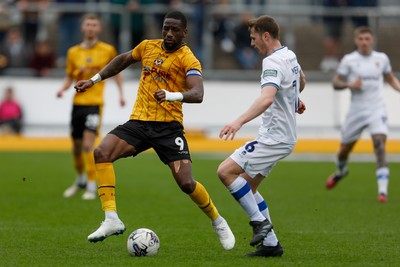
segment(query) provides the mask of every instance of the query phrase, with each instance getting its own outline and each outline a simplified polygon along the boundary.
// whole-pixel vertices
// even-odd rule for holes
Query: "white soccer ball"
[[[149,229],[145,228],[139,228],[131,233],[127,241],[127,250],[131,256],[153,256],[157,254],[160,246],[160,242],[158,237],[155,232]]]

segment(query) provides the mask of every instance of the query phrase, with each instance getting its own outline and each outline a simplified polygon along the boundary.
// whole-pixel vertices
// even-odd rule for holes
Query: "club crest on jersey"
[[[154,61],[154,65],[156,66],[160,66],[163,62],[163,60],[159,58],[158,58]]]
[[[93,60],[91,57],[87,57],[89,58],[86,58],[86,63],[90,63],[94,61]]]

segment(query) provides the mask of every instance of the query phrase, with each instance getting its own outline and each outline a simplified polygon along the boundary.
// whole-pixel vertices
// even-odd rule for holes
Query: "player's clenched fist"
[[[94,84],[92,80],[80,80],[82,81],[78,81],[74,87],[77,93],[85,92],[88,88],[92,87]]]

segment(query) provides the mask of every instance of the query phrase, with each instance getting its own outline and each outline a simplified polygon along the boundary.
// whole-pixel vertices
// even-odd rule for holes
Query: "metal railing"
[[[309,5],[285,4],[247,5],[236,2],[234,4],[228,5],[204,5],[204,12],[203,39],[202,44],[204,57],[202,63],[204,71],[210,71],[211,75],[217,75],[214,69],[215,61],[214,46],[215,42],[213,34],[208,26],[210,22],[214,21],[216,17],[222,15],[231,20],[238,20],[238,16],[246,10],[255,14],[268,14],[276,18],[280,25],[285,29],[285,33],[282,37],[286,45],[295,51],[296,44],[295,31],[297,26],[318,23],[319,19],[325,16],[342,16],[346,18],[367,16],[370,24],[373,29],[378,29],[386,18],[395,19],[400,16],[400,5],[390,6],[370,7],[348,8],[338,8]],[[93,0],[83,4],[73,4],[57,3],[51,2],[45,12],[56,17],[58,13],[78,12],[83,14],[89,12],[95,12],[100,14],[105,23],[109,23],[110,15],[115,14],[121,15],[121,32],[119,37],[120,51],[127,51],[133,48],[129,47],[131,37],[130,20],[130,14],[126,7],[121,5],[111,4],[108,0],[97,2]],[[143,5],[135,12],[143,14],[148,17],[152,17],[156,14],[164,14],[170,10],[168,6],[157,4]],[[180,9],[189,17],[189,23],[193,23],[193,16],[196,6],[183,3]],[[30,73],[26,70],[5,70],[5,74],[13,73],[26,74]],[[11,6],[10,9],[16,12],[17,6]],[[230,76],[225,71],[220,77]],[[61,70],[56,70],[52,73],[59,75]],[[146,28],[154,27],[154,25],[147,25]]]

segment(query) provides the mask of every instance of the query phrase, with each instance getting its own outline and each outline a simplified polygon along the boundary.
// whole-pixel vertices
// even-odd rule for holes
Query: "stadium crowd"
[[[183,9],[190,15],[191,31],[191,39],[187,41],[193,48],[195,54],[206,67],[209,59],[206,55],[209,48],[203,47],[207,43],[204,33],[208,31],[212,36],[215,62],[222,64],[220,68],[233,69],[247,69],[256,70],[261,61],[252,50],[248,39],[243,37],[243,31],[246,30],[242,23],[242,18],[259,15],[263,7],[281,5],[279,1],[223,0],[5,0],[0,3],[0,70],[11,69],[29,69],[28,75],[43,77],[50,75],[53,68],[63,69],[65,65],[66,52],[69,47],[78,43],[81,37],[80,30],[80,24],[81,16],[87,12],[93,12],[100,13],[104,26],[102,39],[118,48],[118,52],[126,51],[144,39],[153,38],[158,35],[157,28],[153,24],[159,24],[164,14],[171,9]],[[317,0],[304,0],[299,2],[305,6],[316,5],[322,7],[326,6],[327,1]],[[316,53],[318,63],[327,55],[322,55],[325,43],[320,43],[321,55]],[[212,21],[206,21],[206,13],[212,9]],[[318,21],[322,26],[324,21],[320,15]],[[284,34],[282,39],[291,38]],[[320,32],[322,41],[324,33]],[[323,63],[320,68],[326,69]],[[219,60],[219,56],[226,60]],[[315,64],[318,69],[320,64]]]

